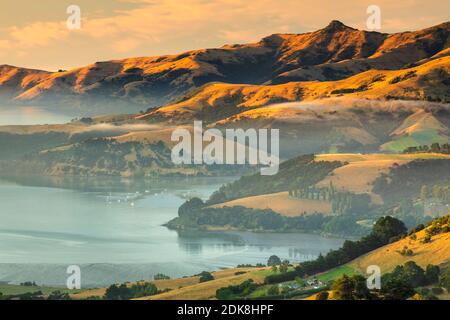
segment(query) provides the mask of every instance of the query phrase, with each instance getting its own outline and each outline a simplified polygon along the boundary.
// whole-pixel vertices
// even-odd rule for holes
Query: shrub
[[[444,290],[440,287],[433,287],[431,290],[432,294],[435,295],[439,295],[444,293]]]
[[[327,291],[323,291],[319,293],[318,293],[315,298],[315,300],[328,300],[329,296],[329,293]]]
[[[269,266],[274,266],[281,265],[281,260],[278,256],[274,255],[273,255],[269,257],[267,264]]]
[[[170,277],[161,273],[157,273],[159,274],[154,275],[154,280],[167,280],[171,279]]]
[[[280,294],[280,291],[277,285],[273,285],[275,286],[272,286],[268,289],[267,294],[270,296],[275,296]]]
[[[199,275],[200,279],[199,278],[200,283],[201,283],[209,281],[214,280],[214,279],[213,275],[210,272],[204,271]]]

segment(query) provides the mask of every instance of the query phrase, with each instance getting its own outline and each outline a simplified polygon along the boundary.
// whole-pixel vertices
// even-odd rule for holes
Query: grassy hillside
[[[211,207],[216,208],[239,206],[256,209],[270,209],[284,216],[293,217],[305,214],[324,213],[331,213],[331,204],[327,202],[317,200],[301,199],[297,199],[289,196],[288,192],[282,192],[242,198],[211,206]]]
[[[261,283],[264,278],[266,268],[233,268],[212,272],[214,280],[202,283],[199,282],[199,276],[194,276],[165,280],[156,280],[151,282],[157,286],[157,288],[162,291],[170,288],[170,291],[146,298],[142,298],[139,300],[195,300],[210,299],[215,297],[216,290],[227,285],[240,283],[248,279],[253,279],[256,283]],[[94,296],[101,297],[105,294],[107,288],[100,288],[84,291],[76,294],[72,294],[71,297],[78,300]]]
[[[323,154],[312,156],[304,156],[289,160],[281,164],[279,173],[272,177],[267,177],[257,174],[243,177],[239,180],[231,184],[223,186],[220,190],[212,195],[208,203],[220,205],[220,207],[238,205],[259,209],[270,208],[277,212],[289,214],[289,207],[305,204],[315,206],[319,203],[302,203],[288,197],[286,193],[278,192],[301,186],[310,187],[314,186],[326,188],[332,183],[339,191],[348,191],[354,193],[367,193],[371,195],[375,203],[382,204],[382,200],[379,195],[373,192],[373,183],[382,176],[389,173],[392,168],[402,167],[413,161],[423,160],[423,166],[427,165],[427,161],[440,160],[450,160],[450,155],[434,153],[417,153],[413,154]],[[321,209],[329,210],[322,205]],[[281,211],[273,209],[278,207]]]
[[[377,69],[398,70],[432,61],[447,54],[448,44],[449,22],[425,29],[406,33],[389,34],[359,30],[346,26],[338,21],[332,21],[329,25],[316,31],[300,34],[273,34],[256,43],[224,46],[220,48],[195,50],[178,54],[152,57],[141,57],[99,62],[67,71],[47,72],[4,65],[0,67],[0,93],[4,98],[20,102],[56,106],[60,109],[67,108],[81,108],[95,114],[103,113],[108,110],[136,111],[140,108],[167,104],[171,99],[178,99],[205,84],[217,81],[228,83],[261,84],[284,84],[295,81],[329,81],[342,79],[368,71]],[[313,83],[292,92],[296,98],[314,96],[313,91],[318,91],[318,95],[347,93],[366,90],[360,83],[348,83],[344,85],[325,85],[325,92]],[[442,92],[436,77],[430,76],[435,88],[426,83],[415,92],[401,88],[380,92],[375,88],[373,96],[388,94],[396,96],[442,98]],[[264,93],[260,91],[256,100],[275,101],[275,98],[266,98]],[[227,95],[223,100],[235,100],[235,95]],[[405,75],[401,73],[394,75],[402,81]],[[377,76],[379,72],[371,74]]]
[[[153,110],[146,114],[138,116],[138,119],[177,119],[181,121],[194,118],[209,121],[215,121],[227,118],[224,122],[234,122],[238,120],[256,118],[270,114],[272,117],[277,115],[269,108],[258,109],[262,107],[282,102],[305,101],[345,96],[349,98],[380,99],[394,99],[423,100],[449,102],[450,98],[448,88],[449,84],[450,57],[443,57],[413,68],[393,71],[381,70],[371,70],[339,81],[319,82],[292,82],[284,84],[264,86],[258,85],[246,85],[219,83],[208,84],[193,94],[180,102]]]
[[[423,268],[430,264],[445,266],[449,265],[450,261],[450,232],[441,233],[432,237],[431,242],[427,243],[422,243],[426,235],[426,230],[415,233],[415,237],[410,236],[406,238],[373,251],[349,263],[348,266],[357,270],[363,274],[369,265],[376,265],[380,267],[383,273],[390,272],[398,265],[402,265],[408,261],[414,261]],[[400,254],[406,248],[411,249],[413,253],[410,257]]]
[[[281,163],[278,174],[271,176],[263,176],[258,173],[251,175],[241,177],[238,181],[232,183],[221,188],[210,197],[208,204],[216,204],[244,197],[278,192],[287,191],[294,186],[301,185],[308,186],[313,185],[321,180],[334,169],[343,165],[341,162],[333,161],[335,162],[314,161],[314,156],[308,155],[298,157]]]

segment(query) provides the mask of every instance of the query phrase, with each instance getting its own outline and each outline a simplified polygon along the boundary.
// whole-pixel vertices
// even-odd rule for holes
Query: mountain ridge
[[[153,107],[166,104],[194,89],[215,81],[230,83],[261,85],[274,84],[283,84],[293,81],[337,81],[376,68],[394,70],[421,64],[449,54],[450,21],[423,30],[390,34],[359,30],[349,27],[338,21],[332,21],[329,25],[316,31],[298,34],[273,34],[255,43],[236,45],[227,45],[217,48],[193,50],[179,54],[105,61],[66,71],[52,72],[14,67],[16,70],[13,74],[8,68],[0,67],[0,91],[3,99],[21,103],[52,105],[71,108],[84,106],[89,108],[109,104],[119,106],[122,111],[136,112],[144,107]]]

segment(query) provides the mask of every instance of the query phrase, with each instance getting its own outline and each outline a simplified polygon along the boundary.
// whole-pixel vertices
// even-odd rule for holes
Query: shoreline
[[[170,226],[170,221],[162,225],[170,230],[177,231],[189,231],[193,232],[197,231],[210,232],[212,233],[217,232],[227,233],[228,232],[246,232],[258,234],[299,234],[316,235],[320,236],[324,238],[332,239],[355,240],[359,239],[361,236],[356,236],[337,234],[332,234],[320,231],[302,230],[270,230],[246,229],[235,228],[230,226],[224,227],[219,227],[207,225],[199,227],[174,226]]]

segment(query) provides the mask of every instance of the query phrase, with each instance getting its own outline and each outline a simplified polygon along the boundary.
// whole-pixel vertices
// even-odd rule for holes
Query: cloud
[[[69,32],[64,22],[36,22],[21,28],[14,26],[9,29],[9,33],[11,38],[10,42],[21,48],[32,48],[38,46],[45,46],[49,44],[54,41],[60,40],[66,38]]]
[[[51,61],[59,65],[87,63],[100,59],[110,59],[120,55],[154,55],[179,52],[204,46],[212,47],[230,43],[252,42],[272,33],[292,32],[296,33],[311,31],[324,26],[334,19],[338,19],[349,25],[359,28],[365,28],[367,16],[366,9],[370,2],[345,0],[340,1],[326,0],[282,0],[278,1],[266,0],[253,1],[237,0],[121,0],[116,2],[129,3],[133,5],[125,9],[110,10],[102,16],[95,9],[90,11],[89,4],[82,5],[82,29],[77,31],[68,31],[65,21],[35,21],[23,26],[11,26],[7,28],[4,37],[0,35],[0,48],[8,47],[6,55],[19,62],[24,60],[41,59]],[[409,30],[421,28],[443,21],[450,6],[447,1],[429,0],[426,7],[416,1],[406,0],[392,1],[378,0],[377,4],[382,8],[383,32]],[[30,53],[21,59],[15,57],[13,53],[19,50]],[[418,16],[427,17],[421,20]],[[48,62],[39,60],[43,64]]]

